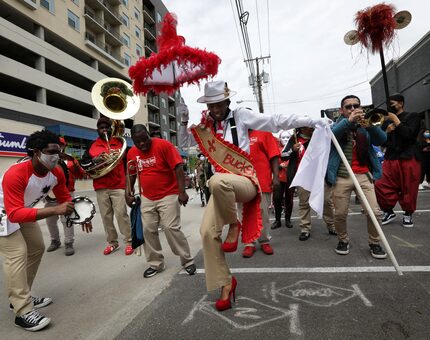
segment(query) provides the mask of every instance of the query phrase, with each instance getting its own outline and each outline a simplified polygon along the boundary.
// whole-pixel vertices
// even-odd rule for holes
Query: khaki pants
[[[24,223],[20,224],[20,229],[9,235],[0,238],[0,254],[4,256],[5,260],[3,264],[6,288],[10,303],[14,306],[14,310],[17,316],[21,316],[34,308],[30,296],[32,284],[35,277],[45,249],[42,234],[39,225],[35,222],[30,223]]]
[[[123,236],[124,240],[127,244],[131,242],[131,225],[125,202],[125,189],[101,189],[96,191],[100,213],[105,231],[106,239],[109,244],[118,244],[118,234],[115,228],[113,219],[115,215],[118,226],[120,231]]]
[[[64,234],[64,244],[73,244],[74,240],[74,225],[67,226],[66,218],[63,216],[54,215],[46,218],[46,222],[50,234],[51,240],[60,242],[60,237],[59,233],[58,220],[60,220],[63,226]],[[46,201],[45,207],[51,207],[59,205],[55,200],[55,202]],[[73,196],[74,197],[73,193],[69,193]]]
[[[338,235],[338,239],[343,242],[348,243],[350,239],[347,232],[347,217],[351,194],[355,189],[352,179],[350,178],[337,177],[333,192],[335,211],[335,227]],[[356,177],[363,192],[376,217],[379,219],[381,218],[381,212],[377,203],[373,182],[370,178],[368,174],[355,174]],[[368,240],[369,244],[379,244],[379,235],[371,219],[366,210],[367,220]]]
[[[236,202],[244,203],[252,200],[258,192],[255,186],[249,179],[242,176],[231,174],[215,174],[209,181],[209,188],[211,192],[211,197],[205,210],[200,230],[203,246],[203,251],[205,267],[206,283],[208,291],[214,290],[231,283],[231,274],[225,258],[225,255],[221,248],[221,237],[223,226],[229,224],[237,222],[237,215]]]
[[[297,189],[299,200],[299,208],[300,224],[301,232],[311,232],[311,208],[309,204],[310,192],[298,186]],[[334,228],[334,208],[332,191],[333,191],[332,187],[331,187],[325,183],[324,188],[324,198],[323,215],[323,219],[326,225],[329,230]]]
[[[194,263],[190,253],[190,248],[187,239],[181,230],[180,221],[180,205],[178,201],[178,195],[169,195],[159,200],[153,201],[142,196],[141,210],[144,236],[145,241],[144,245],[144,249],[147,261],[152,269],[161,270],[164,268],[164,257],[162,253],[162,249],[159,238],[158,226],[162,226],[168,243],[173,253],[180,257],[181,265],[186,267]]]
[[[269,243],[271,238],[270,233],[269,207],[271,200],[272,193],[262,193],[261,196],[260,209],[261,211],[263,228],[261,232],[261,236],[259,237],[258,241],[260,244]],[[253,244],[245,244],[245,246],[252,246]],[[256,242],[253,243],[255,244]]]

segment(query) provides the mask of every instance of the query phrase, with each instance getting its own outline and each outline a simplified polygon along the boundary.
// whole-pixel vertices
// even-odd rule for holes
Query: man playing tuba
[[[131,224],[127,211],[124,196],[124,189],[126,184],[124,164],[121,160],[111,171],[101,177],[93,178],[93,186],[97,196],[97,200],[108,244],[104,251],[104,255],[108,255],[119,248],[118,239],[118,235],[114,223],[114,214],[126,245],[125,252],[126,255],[130,255],[134,252],[131,246]],[[116,138],[112,138],[111,120],[106,117],[101,117],[97,122],[97,131],[99,136],[87,149],[82,158],[81,164],[84,169],[95,165],[102,164],[109,158],[111,153],[115,153],[123,147],[121,139]]]
[[[93,186],[95,190],[108,244],[104,251],[104,255],[108,255],[119,248],[118,239],[118,234],[113,221],[114,215],[126,246],[125,251],[126,256],[134,253],[131,244],[131,225],[126,206],[125,197],[126,180],[124,163],[125,159],[126,140],[118,135],[122,132],[113,130],[113,126],[122,130],[120,121],[131,117],[135,115],[140,105],[140,99],[131,92],[131,85],[121,79],[113,78],[100,79],[94,86],[91,94],[94,105],[103,116],[97,121],[97,132],[99,137],[88,147],[82,158],[81,164],[93,181]]]

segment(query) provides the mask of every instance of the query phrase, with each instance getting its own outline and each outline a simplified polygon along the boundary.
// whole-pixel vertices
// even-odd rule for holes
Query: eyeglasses
[[[359,104],[351,104],[343,106],[346,107],[344,108],[348,110],[360,108],[362,106]]]

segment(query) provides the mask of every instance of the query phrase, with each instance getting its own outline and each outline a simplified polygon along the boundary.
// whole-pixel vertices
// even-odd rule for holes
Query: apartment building
[[[25,140],[29,134],[44,127],[66,138],[68,145],[67,152],[79,158],[88,142],[96,138],[96,124],[99,114],[91,102],[91,88],[98,80],[108,77],[121,78],[131,83],[127,69],[141,57],[156,52],[155,38],[162,19],[167,10],[161,1],[146,0],[0,0],[0,173],[25,153]],[[140,110],[133,118],[125,121],[126,136],[134,122],[146,124],[151,132],[159,132],[162,137],[176,144],[176,106],[180,98],[179,92],[173,96],[150,94],[146,97],[142,97]]]

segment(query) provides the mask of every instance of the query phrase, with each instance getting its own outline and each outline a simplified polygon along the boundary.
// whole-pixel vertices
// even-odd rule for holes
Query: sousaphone
[[[86,169],[87,174],[94,179],[99,178],[104,176],[116,167],[123,157],[127,146],[126,140],[123,136],[125,128],[123,120],[131,118],[136,114],[140,107],[140,100],[139,96],[134,95],[132,85],[122,79],[116,78],[106,78],[99,81],[92,87],[91,98],[94,105],[99,112],[112,120],[112,138],[120,139],[122,143],[122,149],[111,150],[109,146],[109,139],[106,134],[105,137],[108,143],[109,151],[108,157],[100,163],[93,165]]]

